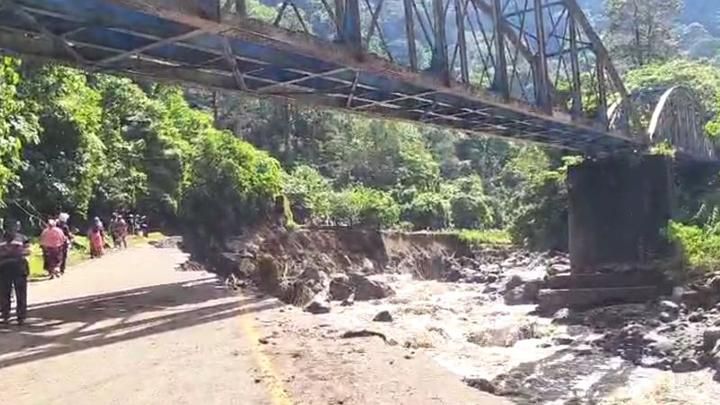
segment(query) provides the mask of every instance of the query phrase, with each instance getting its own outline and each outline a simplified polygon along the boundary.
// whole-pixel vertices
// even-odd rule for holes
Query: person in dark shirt
[[[128,228],[129,235],[133,235],[132,236],[136,235],[137,229],[136,220],[135,216],[131,213],[130,212],[127,216],[127,220]]]
[[[27,308],[27,278],[29,274],[29,266],[26,258],[30,253],[30,242],[28,238],[17,231],[18,227],[17,223],[12,221],[6,221],[6,224],[10,223],[0,241],[0,312],[4,324],[9,323],[11,306],[11,295],[14,289],[16,300],[16,315],[18,324],[23,325],[26,318]]]
[[[146,239],[149,235],[149,226],[147,217],[143,215],[140,220],[140,224],[141,234]]]

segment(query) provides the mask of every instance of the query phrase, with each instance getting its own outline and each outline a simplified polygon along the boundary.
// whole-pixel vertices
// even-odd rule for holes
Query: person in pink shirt
[[[48,273],[51,279],[60,276],[60,267],[62,262],[64,247],[66,242],[66,238],[62,230],[56,226],[56,222],[53,218],[48,221],[47,227],[42,232],[40,236],[40,243],[43,253],[44,268]]]

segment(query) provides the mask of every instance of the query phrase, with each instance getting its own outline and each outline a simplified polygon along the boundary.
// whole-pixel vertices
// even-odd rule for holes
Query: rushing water
[[[507,306],[501,298],[490,298],[483,284],[450,283],[414,280],[408,276],[384,275],[396,290],[397,296],[381,301],[357,303],[353,306],[339,308],[330,314],[335,325],[342,328],[352,328],[370,319],[381,310],[389,310],[395,320],[390,324],[372,324],[390,338],[411,350],[423,350],[442,366],[462,378],[482,378],[493,382],[498,389],[520,404],[590,404],[663,403],[680,390],[686,389],[680,379],[672,373],[638,367],[618,357],[611,356],[585,343],[602,337],[583,327],[554,325],[551,319],[534,316],[532,305]],[[573,335],[574,342],[570,345],[553,344],[553,337]],[[699,379],[710,382],[701,388],[709,395],[717,393],[706,387],[717,388],[705,372]],[[676,402],[704,404],[713,402]],[[632,402],[641,399],[646,402]]]

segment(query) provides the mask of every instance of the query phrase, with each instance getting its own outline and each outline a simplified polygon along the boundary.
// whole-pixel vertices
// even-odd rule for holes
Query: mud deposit
[[[470,251],[457,244],[457,240],[421,235],[344,234],[338,237],[328,231],[237,241],[225,258],[234,258],[230,271],[255,280],[267,291],[284,298],[287,291],[304,290],[303,298],[286,300],[313,314],[314,327],[293,328],[290,317],[285,331],[319,340],[370,339],[380,345],[388,344],[402,347],[410,357],[422,352],[474,388],[503,396],[519,404],[710,404],[720,397],[720,384],[713,381],[713,350],[704,339],[704,332],[720,323],[720,309],[711,308],[700,309],[667,301],[612,306],[578,313],[563,309],[551,316],[537,316],[534,301],[546,275],[569,271],[568,259],[561,255],[537,254],[506,247],[493,247]],[[272,261],[270,287],[263,261]]]
[[[482,284],[464,284],[435,281],[418,281],[407,275],[386,275],[381,277],[396,290],[396,296],[387,299],[356,303],[352,306],[333,306],[331,312],[317,316],[318,325],[328,324],[339,333],[350,331],[370,331],[382,333],[390,343],[404,347],[409,356],[422,352],[432,357],[436,362],[476,388],[507,397],[519,404],[708,404],[720,394],[720,385],[712,380],[713,372],[706,370],[680,374],[635,364],[605,350],[596,343],[604,338],[592,328],[580,325],[561,325],[551,319],[533,315],[534,305],[507,306],[500,297],[488,300]],[[373,321],[377,314],[386,311],[392,316],[392,323]],[[319,339],[338,339],[339,335],[308,331]],[[376,344],[383,344],[379,338]]]

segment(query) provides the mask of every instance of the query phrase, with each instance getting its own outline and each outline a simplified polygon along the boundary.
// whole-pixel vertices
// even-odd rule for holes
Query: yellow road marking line
[[[261,337],[256,329],[254,320],[250,314],[241,316],[240,321],[243,332],[249,343],[254,362],[260,370],[263,376],[263,381],[270,395],[270,398],[273,405],[292,405],[294,404],[283,384],[282,379],[275,369],[269,357],[263,352],[263,348],[259,341]]]

